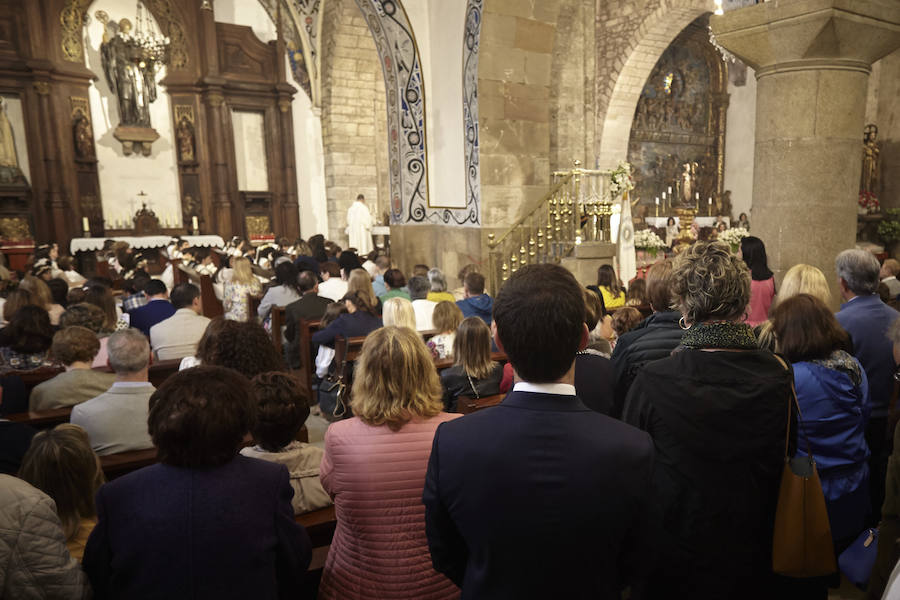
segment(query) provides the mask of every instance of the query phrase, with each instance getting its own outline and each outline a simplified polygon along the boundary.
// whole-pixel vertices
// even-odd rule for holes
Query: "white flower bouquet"
[[[655,250],[666,246],[664,242],[655,232],[653,232],[650,228],[636,231],[634,237],[634,244],[636,248],[651,250]]]
[[[748,230],[740,227],[732,227],[720,233],[719,234],[717,239],[730,245],[735,252],[740,245],[742,239],[750,235]]]
[[[632,166],[627,161],[621,161],[618,165],[616,169],[611,172],[610,177],[610,183],[609,190],[612,201],[616,199],[626,192],[634,188],[634,183],[632,177]]]

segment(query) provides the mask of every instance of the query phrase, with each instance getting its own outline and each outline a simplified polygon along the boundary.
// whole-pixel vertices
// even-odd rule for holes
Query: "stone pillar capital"
[[[718,42],[754,69],[760,78],[773,73],[787,71],[832,69],[868,72],[871,64],[900,47],[900,3],[895,0],[775,0],[710,17],[710,24]]]

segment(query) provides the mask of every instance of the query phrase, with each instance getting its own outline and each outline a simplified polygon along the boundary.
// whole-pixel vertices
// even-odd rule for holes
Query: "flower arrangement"
[[[860,214],[872,214],[880,212],[880,203],[876,196],[873,193],[864,191],[859,193],[858,205]]]
[[[743,228],[737,227],[732,227],[720,233],[719,234],[717,239],[730,245],[733,251],[736,251],[740,244],[742,239],[749,236],[749,231]]]
[[[654,232],[650,228],[646,229],[635,231],[634,238],[634,243],[636,248],[652,250],[665,247],[664,241]]]
[[[632,166],[627,161],[623,161],[618,164],[617,168],[610,173],[610,183],[609,190],[611,198],[614,200],[626,192],[634,188],[634,184],[632,176]]]

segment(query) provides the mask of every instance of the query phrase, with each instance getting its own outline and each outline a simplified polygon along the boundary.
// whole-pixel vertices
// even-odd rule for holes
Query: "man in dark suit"
[[[310,320],[321,319],[327,307],[332,301],[318,295],[318,279],[315,273],[310,271],[302,271],[298,278],[298,285],[302,294],[301,298],[287,305],[285,309],[285,338],[287,342],[285,346],[286,359],[291,368],[298,368],[300,364],[299,341],[299,327],[301,319]]]
[[[505,351],[520,380],[501,405],[441,425],[435,434],[423,495],[428,540],[434,566],[462,588],[462,598],[488,599],[555,598],[618,599],[623,586],[638,584],[651,559],[649,534],[653,529],[649,511],[653,445],[648,434],[587,408],[574,393],[575,353],[588,344],[584,301],[579,284],[567,270],[554,265],[532,265],[519,270],[506,282],[494,304],[493,329],[498,347]]]
[[[161,280],[152,279],[144,287],[144,294],[150,299],[146,305],[136,309],[130,313],[130,326],[137,329],[149,337],[152,326],[172,316],[176,310],[169,300],[167,288]]]

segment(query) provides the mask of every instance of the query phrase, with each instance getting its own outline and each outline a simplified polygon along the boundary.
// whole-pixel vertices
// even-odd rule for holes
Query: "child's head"
[[[342,314],[346,314],[348,311],[344,302],[334,302],[327,305],[325,312],[320,321],[320,329],[324,329]]]
[[[276,372],[266,372],[258,375],[252,379],[258,402],[256,425],[251,432],[256,442],[262,449],[271,452],[278,452],[294,440],[310,414],[307,395],[300,381],[286,373]]]
[[[617,336],[621,336],[635,327],[641,322],[642,316],[639,310],[633,307],[623,307],[616,310],[612,317],[612,321],[611,325]]]

